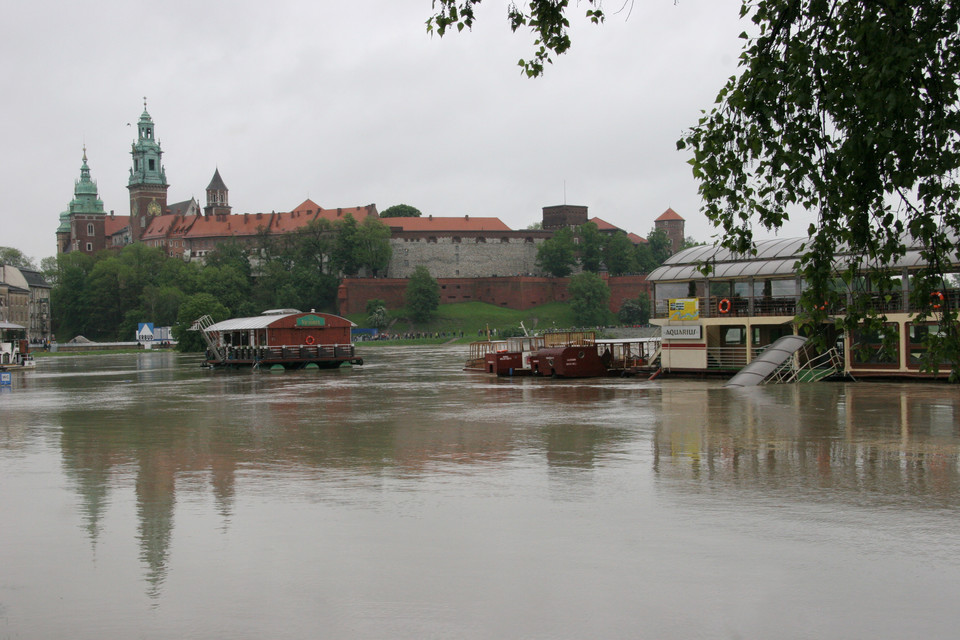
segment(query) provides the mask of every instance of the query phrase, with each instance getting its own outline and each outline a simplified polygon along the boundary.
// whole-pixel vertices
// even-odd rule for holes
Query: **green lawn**
[[[386,331],[392,334],[403,334],[409,332],[435,333],[446,332],[448,341],[452,335],[458,336],[463,331],[463,341],[467,342],[478,339],[478,332],[485,334],[488,328],[492,331],[496,329],[500,332],[519,328],[521,321],[528,331],[541,331],[553,328],[563,329],[575,326],[569,304],[556,302],[525,310],[515,310],[480,302],[466,302],[453,304],[440,305],[429,323],[413,323],[408,320],[408,313],[406,309],[390,310],[389,315],[392,324]],[[360,327],[368,327],[367,314],[363,313],[346,316]]]

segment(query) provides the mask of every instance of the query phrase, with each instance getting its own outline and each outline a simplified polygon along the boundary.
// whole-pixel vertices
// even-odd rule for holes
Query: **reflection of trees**
[[[465,385],[457,376],[446,380],[428,368],[416,377],[404,372],[370,386],[371,375],[350,370],[288,373],[202,372],[192,364],[176,366],[178,356],[171,354],[173,360],[152,368],[150,358],[139,358],[133,370],[129,360],[94,383],[69,375],[57,384],[73,400],[58,412],[62,465],[78,492],[88,534],[95,543],[113,492],[127,489],[133,476],[140,555],[150,596],[158,597],[166,576],[178,502],[177,492],[210,491],[225,527],[229,526],[240,478],[266,482],[269,491],[301,491],[312,482],[357,475],[380,481],[386,471],[395,470],[407,477],[432,474],[439,465],[488,465],[506,460],[518,449],[536,451],[552,467],[594,468],[596,459],[625,439],[628,431],[602,421],[595,408],[617,397],[616,390],[597,385],[547,381],[524,381],[514,395],[508,385]]]
[[[823,495],[822,491],[853,493],[882,502],[912,496],[935,496],[952,505],[960,505],[960,398],[942,392],[942,387],[921,385],[843,384],[818,383],[764,387],[742,392],[664,384],[662,399],[663,412],[654,443],[655,469],[661,478],[683,481],[673,487],[716,487]]]

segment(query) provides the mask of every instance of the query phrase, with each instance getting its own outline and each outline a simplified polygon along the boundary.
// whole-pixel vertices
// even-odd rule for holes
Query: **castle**
[[[194,199],[168,204],[168,188],[161,150],[153,120],[145,105],[137,124],[137,139],[131,146],[132,163],[128,176],[129,216],[106,212],[91,175],[85,147],[79,177],[75,183],[74,198],[61,216],[57,234],[58,254],[78,251],[90,254],[139,242],[162,249],[168,256],[200,261],[221,242],[238,241],[253,244],[259,234],[286,234],[295,232],[318,219],[335,221],[351,216],[360,224],[368,217],[380,218],[375,204],[327,209],[308,199],[286,212],[232,214],[228,189],[217,167],[206,189],[206,203],[203,207]],[[559,229],[594,222],[602,233],[614,233],[622,230],[599,218],[589,218],[587,206],[562,204],[542,208],[542,229],[512,230],[497,217],[420,217],[380,219],[391,229],[392,259],[383,273],[362,273],[363,276],[401,281],[409,277],[417,266],[425,266],[435,279],[463,279],[534,278],[547,281],[536,263],[537,248]],[[684,220],[670,208],[654,221],[655,228],[665,230],[675,252],[684,241]],[[532,296],[536,301],[562,298],[561,294],[536,286],[544,294]],[[642,236],[627,233],[633,244],[647,242]],[[359,298],[341,293],[341,304]],[[520,302],[512,295],[511,302],[528,306],[530,302]]]

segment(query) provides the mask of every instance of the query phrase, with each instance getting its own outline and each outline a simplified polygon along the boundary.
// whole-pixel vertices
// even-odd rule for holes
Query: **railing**
[[[698,297],[698,302],[701,318],[772,317],[778,316],[793,317],[803,310],[799,296],[742,296],[738,295],[724,296],[713,295],[709,297]],[[855,294],[859,296],[867,296],[873,308],[884,313],[916,313],[930,308],[923,305],[919,308],[910,302],[907,292],[895,291],[883,294],[875,293]],[[933,293],[930,302],[934,311],[941,309],[960,309],[960,289],[950,289]],[[826,303],[819,309],[830,315],[841,315],[846,312],[845,298],[841,297],[840,301],[831,305]],[[653,312],[653,318],[669,318],[668,303],[667,299],[658,299]]]
[[[345,345],[300,345],[288,346],[254,347],[245,346],[225,348],[225,360],[232,360],[253,362],[268,361],[309,361],[342,359],[344,360],[353,358],[355,354],[355,347],[349,343]]]
[[[707,347],[707,369],[739,369],[746,366],[746,347],[740,346],[726,347]]]

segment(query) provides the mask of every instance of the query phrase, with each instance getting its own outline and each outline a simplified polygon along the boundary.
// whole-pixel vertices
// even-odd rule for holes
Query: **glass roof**
[[[798,261],[804,254],[808,238],[769,239],[755,242],[756,255],[737,254],[725,248],[709,245],[703,245],[689,248],[672,255],[659,267],[649,274],[648,280],[655,282],[662,281],[679,281],[695,279],[728,279],[758,277],[771,277],[780,278],[789,277],[798,273]],[[907,253],[893,264],[891,268],[917,268],[928,264],[921,254],[919,243],[908,237],[905,241]],[[837,270],[843,269],[849,262],[850,258],[841,251],[834,261]],[[954,266],[960,267],[960,254],[955,251],[947,255]],[[704,276],[699,267],[704,263],[712,265],[713,271],[709,276]],[[957,234],[949,233],[951,239],[957,246]]]

